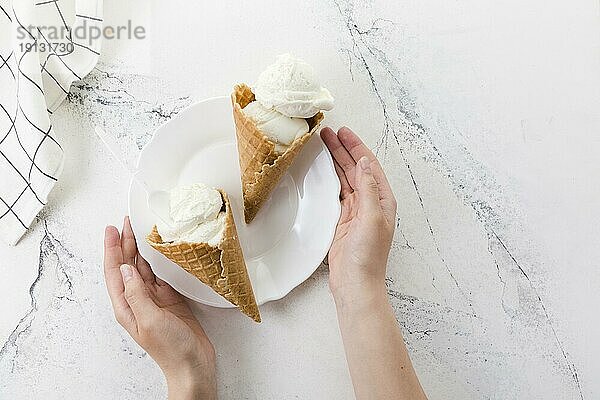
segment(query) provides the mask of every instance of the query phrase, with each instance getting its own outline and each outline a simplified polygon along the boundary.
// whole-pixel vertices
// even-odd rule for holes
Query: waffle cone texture
[[[224,191],[219,190],[222,196],[226,213],[223,240],[216,246],[211,246],[206,243],[191,243],[185,242],[173,243],[163,242],[163,241],[155,225],[152,231],[146,238],[147,242],[156,250],[210,287],[217,293],[236,306],[245,314],[257,322],[261,322],[260,313],[255,298],[242,253],[228,196]]]
[[[250,223],[269,197],[283,176],[303,147],[310,139],[323,119],[323,115],[321,112],[306,120],[309,126],[309,132],[295,140],[283,154],[277,154],[275,150],[275,143],[269,139],[265,134],[258,129],[254,121],[243,112],[243,108],[255,99],[253,92],[247,84],[237,84],[231,96],[236,131],[244,204],[245,223]]]

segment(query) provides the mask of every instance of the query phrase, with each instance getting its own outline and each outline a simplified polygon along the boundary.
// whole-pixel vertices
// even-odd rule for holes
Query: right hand
[[[321,136],[334,159],[334,165],[341,184],[340,200],[342,208],[333,243],[330,249],[328,258],[330,272],[329,285],[337,304],[363,300],[363,296],[385,293],[385,277],[387,260],[396,224],[396,200],[381,166],[374,155],[360,139],[349,128],[343,127],[336,133],[329,127],[321,129]]]
[[[215,352],[213,346],[183,297],[165,282],[155,276],[149,265],[138,252],[135,238],[128,218],[125,218],[122,234],[113,226],[107,226],[105,233],[105,245],[104,268],[106,283],[117,321],[123,326],[132,337],[157,363],[166,377],[170,400],[216,399]]]

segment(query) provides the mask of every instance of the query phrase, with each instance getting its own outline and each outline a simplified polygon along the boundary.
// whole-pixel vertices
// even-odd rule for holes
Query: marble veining
[[[503,252],[508,258],[509,265],[502,268],[516,268],[520,274],[519,278],[525,280],[524,284],[538,304],[524,303],[520,307],[533,307],[537,320],[549,328],[556,349],[565,364],[557,367],[567,369],[580,398],[584,399],[576,367],[570,359],[552,323],[551,318],[534,282],[530,279],[526,270],[514,256],[495,230],[503,227],[502,215],[483,198],[474,198],[475,189],[471,181],[469,187],[462,181],[453,178],[457,165],[450,167],[443,150],[436,146],[423,123],[417,122],[419,115],[410,109],[412,105],[408,94],[399,78],[399,71],[386,55],[393,49],[380,48],[393,42],[385,31],[397,27],[394,21],[379,17],[374,19],[368,28],[360,28],[353,16],[353,2],[333,1],[339,11],[352,43],[350,48],[342,49],[349,57],[349,65],[351,76],[354,81],[353,58],[362,69],[362,73],[366,74],[372,89],[380,104],[383,123],[381,135],[373,149],[385,160],[395,155],[401,159],[411,179],[413,189],[423,213],[424,221],[431,236],[437,254],[447,273],[465,301],[473,317],[477,317],[471,301],[450,268],[441,251],[417,182],[405,155],[406,147],[418,153],[446,173],[456,193],[472,208],[487,231],[489,252],[497,271],[497,276],[502,286],[501,302],[510,319],[522,317],[522,310],[507,310],[504,297],[507,283],[501,275],[501,268],[493,250]],[[459,156],[464,160],[457,168],[464,168],[465,161],[476,165],[469,165],[469,172],[479,171],[486,172],[477,166],[465,147]],[[489,182],[493,185],[493,179],[488,175],[482,175],[474,183]],[[402,230],[400,220],[398,226],[406,247],[413,249]],[[431,286],[438,290],[435,284],[436,276],[432,274]],[[399,299],[399,295],[395,297],[390,289],[391,298]],[[381,73],[374,76],[375,69]],[[490,195],[493,191],[489,190],[484,192]],[[458,157],[452,153],[451,157]],[[390,285],[394,282],[389,280]]]
[[[399,5],[394,2],[333,0],[293,10],[317,27],[302,38],[289,38],[281,27],[278,35],[256,29],[256,41],[268,34],[275,49],[283,48],[324,60],[323,79],[337,96],[337,108],[328,116],[330,124],[347,124],[356,129],[377,154],[387,173],[399,203],[397,226],[386,278],[388,293],[418,373],[431,399],[596,398],[598,387],[593,382],[598,365],[583,362],[578,333],[559,311],[559,301],[568,302],[570,294],[557,291],[560,262],[542,241],[544,231],[531,225],[533,205],[524,202],[515,182],[485,155],[489,147],[507,157],[515,148],[539,151],[520,142],[508,149],[488,138],[487,132],[501,137],[507,124],[486,109],[499,94],[488,89],[496,77],[487,75],[483,64],[465,65],[442,51],[458,42],[473,46],[466,35],[484,29],[472,13],[484,20],[488,14],[474,5]],[[202,89],[179,82],[185,72],[147,68],[151,62],[127,55],[136,43],[107,44],[107,54],[89,76],[72,87],[68,100],[52,119],[68,156],[63,175],[49,203],[19,247],[0,251],[0,271],[8,270],[13,280],[20,278],[9,263],[28,252],[33,280],[20,282],[26,306],[17,307],[10,326],[0,325],[0,398],[117,398],[135,399],[164,397],[166,388],[156,365],[114,321],[101,274],[101,235],[105,223],[117,224],[126,210],[128,176],[93,134],[93,126],[103,126],[121,147],[121,158],[131,167],[156,128],[193,102],[228,90],[232,76],[255,76],[244,67],[222,61],[223,53],[199,35],[194,54],[188,55],[200,69],[193,79],[216,81]],[[327,283],[326,259],[315,274],[283,300],[263,306],[265,321],[259,329],[246,323],[237,314],[202,306],[193,306],[216,346],[219,359],[219,390],[223,398],[271,399],[290,398],[348,399],[352,394]],[[208,11],[227,13],[225,5],[188,5],[213,34],[222,49],[233,48],[249,34],[242,21],[229,38]],[[152,45],[173,47],[168,55],[156,56],[159,61],[190,52],[187,47],[157,35],[151,39]],[[446,73],[459,80],[464,68],[473,68],[469,87],[435,87]],[[267,18],[244,4],[257,26]],[[264,66],[249,56],[247,64],[258,70]],[[495,26],[480,34],[496,30],[506,33],[511,29]],[[481,107],[469,101],[468,96],[479,96]],[[515,119],[508,105],[501,111]],[[168,10],[172,18],[182,17],[174,10]],[[457,21],[443,16],[442,7]],[[146,22],[156,29],[154,16]],[[118,7],[116,2],[106,1],[108,7]],[[468,51],[483,53],[483,46]]]

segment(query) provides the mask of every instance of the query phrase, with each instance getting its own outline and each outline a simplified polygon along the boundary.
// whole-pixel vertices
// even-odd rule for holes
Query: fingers
[[[135,238],[127,215],[124,219],[123,224],[121,240],[121,244],[123,255],[123,264],[135,265],[135,260],[137,253],[137,247]]]
[[[162,287],[169,286],[170,288],[170,285],[166,282],[165,281],[158,277],[155,277],[157,285]]]
[[[144,282],[153,284],[156,283],[156,277],[153,272],[148,262],[138,253],[136,260],[136,267],[140,273]]]
[[[356,134],[346,127],[342,127],[336,135],[331,128],[323,128],[320,135],[340,168],[335,168],[342,183],[343,183],[339,169],[341,168],[344,173],[350,189],[356,190],[357,184],[356,180],[359,172],[356,167],[356,162],[363,157],[367,157],[371,162],[371,169],[374,178],[378,185],[379,191],[379,197],[382,209],[388,223],[394,226],[397,205],[393,192],[382,167],[375,156]],[[343,199],[349,192],[342,191],[340,197]]]
[[[104,247],[104,272],[106,285],[116,318],[126,329],[130,329],[133,319],[133,314],[124,296],[124,285],[119,268],[123,261],[123,256],[121,246],[121,242],[117,228],[113,226],[107,226],[105,230]]]
[[[136,266],[143,280],[148,283],[155,283],[155,277],[149,265],[139,254],[135,237],[131,225],[129,217],[127,215],[124,219],[121,242],[123,249],[124,259],[123,263]]]
[[[356,189],[355,181],[356,171],[356,162],[341,142],[337,135],[336,135],[331,128],[326,127],[321,130],[321,137],[332,155],[334,159],[344,172],[347,178],[348,183],[352,189]]]
[[[346,127],[342,127],[338,132],[338,137],[341,143],[355,161],[363,157],[367,157],[371,162],[371,169],[379,188],[379,193],[383,210],[389,223],[394,224],[396,209],[396,201],[391,187],[383,169],[376,157],[370,150],[353,131]]]
[[[359,199],[359,203],[358,210],[359,216],[371,216],[381,214],[382,210],[380,203],[378,186],[373,174],[370,160],[364,156],[359,159],[356,175],[356,178],[358,186],[357,190]]]
[[[367,157],[371,160],[376,159],[375,155],[371,151],[354,132],[347,127],[343,127],[338,130],[338,138],[342,144],[356,162],[363,157]]]
[[[340,182],[341,186],[340,193],[340,197],[342,200],[348,195],[353,192],[353,190],[349,182],[346,174],[335,158],[333,160],[335,170]],[[335,147],[339,141],[336,135],[331,128],[326,127],[321,130],[321,136],[329,150],[333,155],[331,148]]]
[[[343,170],[335,160],[333,161],[335,170],[338,177],[341,185],[340,194],[340,199],[345,199],[348,195],[352,193],[353,191]]]
[[[123,257],[122,253],[119,233],[116,227],[112,226],[108,226],[105,228],[104,249],[104,264],[105,270],[112,268],[116,265],[117,269],[123,262]]]
[[[384,172],[380,164],[375,156],[371,151],[352,130],[346,127],[342,127],[338,132],[338,137],[341,143],[356,162],[362,157],[366,157],[372,161],[376,161],[376,165],[372,168],[374,176],[380,187],[381,188],[391,193],[391,188]]]
[[[149,327],[154,316],[160,309],[154,302],[146,285],[138,271],[134,266],[123,264],[120,269],[125,288],[125,298],[134,315],[138,332],[142,329]]]

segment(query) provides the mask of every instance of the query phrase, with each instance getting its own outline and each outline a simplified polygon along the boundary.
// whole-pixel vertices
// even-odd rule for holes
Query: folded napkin
[[[89,32],[91,26],[102,27],[102,0],[0,0],[0,239],[9,244],[16,244],[47,201],[48,195],[59,177],[63,163],[63,151],[56,137],[51,121],[51,115],[66,97],[72,83],[81,79],[90,72],[97,62],[100,52],[101,40],[83,32]],[[80,35],[72,34],[79,26]]]

